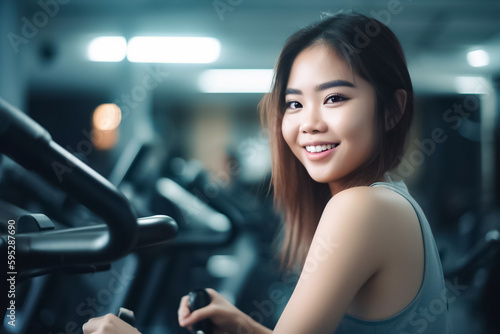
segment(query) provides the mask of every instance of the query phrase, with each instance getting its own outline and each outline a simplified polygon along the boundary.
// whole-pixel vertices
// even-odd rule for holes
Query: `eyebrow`
[[[325,90],[331,88],[344,86],[347,87],[353,87],[354,89],[355,85],[354,84],[348,81],[344,80],[334,80],[318,85],[313,89],[317,92]],[[287,88],[285,92],[285,95],[292,94],[297,95],[301,95],[302,91],[297,89],[291,88]]]

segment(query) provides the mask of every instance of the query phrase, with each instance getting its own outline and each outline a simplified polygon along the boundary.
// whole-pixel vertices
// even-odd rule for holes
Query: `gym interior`
[[[274,68],[287,37],[297,30],[332,13],[350,9],[377,19],[390,27],[402,44],[413,84],[415,99],[415,113],[406,151],[397,170],[428,217],[441,257],[453,334],[500,333],[500,116],[500,2],[485,0],[371,0],[305,1],[225,0],[205,1],[149,0],[93,1],[85,0],[0,0],[0,216],[3,322],[0,333],[82,334],[82,325],[91,318],[119,311],[121,307],[134,311],[134,325],[143,333],[188,333],[178,325],[177,314],[180,299],[194,289],[212,287],[255,320],[270,328],[276,324],[298,280],[298,272],[281,271],[277,250],[282,218],[274,203],[271,176],[270,132],[261,126],[258,104],[271,85]],[[433,319],[433,313],[444,312],[444,303],[435,303],[428,312],[416,316],[424,323]],[[359,30],[360,42],[370,43],[370,30]]]

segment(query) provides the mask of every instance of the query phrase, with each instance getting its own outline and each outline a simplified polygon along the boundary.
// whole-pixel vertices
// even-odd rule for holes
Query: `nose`
[[[321,111],[316,108],[312,108],[309,110],[303,110],[303,117],[302,122],[300,128],[300,132],[305,133],[321,133],[327,131],[327,125],[322,116]]]

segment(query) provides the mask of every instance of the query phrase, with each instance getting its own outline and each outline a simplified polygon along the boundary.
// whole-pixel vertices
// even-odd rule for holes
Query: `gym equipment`
[[[10,206],[4,211],[0,203],[0,217],[2,221],[15,220],[16,242],[20,239],[25,248],[16,257],[16,262],[23,260],[16,268],[18,281],[58,271],[75,274],[109,270],[110,263],[137,249],[156,244],[155,248],[148,248],[136,253],[137,267],[130,272],[137,276],[127,289],[105,312],[112,312],[122,305],[135,310],[135,323],[149,333],[174,328],[176,324],[173,312],[179,299],[177,294],[197,286],[212,286],[237,297],[245,285],[245,278],[257,262],[257,240],[254,221],[267,226],[270,220],[255,216],[256,208],[233,203],[235,198],[220,189],[217,196],[198,200],[195,195],[204,194],[206,178],[200,173],[187,188],[183,181],[172,176],[159,176],[144,172],[143,165],[156,166],[157,160],[149,161],[150,157],[158,156],[149,143],[138,143],[119,161],[108,182],[80,161],[53,142],[48,133],[25,114],[0,100],[0,153],[6,153],[2,168],[7,167],[18,176],[7,186],[16,188],[17,180],[30,187],[28,199],[42,206],[44,210],[28,212]],[[54,319],[60,304],[43,301],[45,295],[64,292],[74,283],[64,281],[64,274],[36,277],[27,294],[37,303],[24,310],[26,315],[31,315],[38,327],[31,326],[17,330],[33,333],[39,328],[50,328],[55,324],[60,332],[68,321],[85,321],[84,315],[79,314],[71,319],[66,312],[63,320]],[[236,277],[226,278],[211,278],[213,284],[207,284],[207,273],[191,275],[196,279],[186,281],[184,274],[190,275],[192,268],[200,265],[209,252],[223,247],[239,250],[244,259]],[[8,229],[0,230],[0,242],[5,243],[0,250],[2,256],[7,256]],[[175,221],[166,216],[177,212],[181,224],[178,232]],[[63,190],[58,198],[52,197],[54,186]],[[107,223],[88,226],[88,222],[99,221],[99,217]],[[115,251],[112,244],[118,240],[123,247]],[[85,302],[87,295],[83,292],[76,299]],[[81,203],[98,216],[95,216],[75,203]],[[76,282],[87,289],[86,278]],[[149,216],[155,214],[162,214],[137,220],[135,215]],[[7,262],[6,258],[0,266],[3,274]],[[71,310],[78,310],[78,304],[69,304]],[[91,215],[90,220],[83,219],[79,214]],[[9,181],[9,175],[2,173],[3,181]],[[29,170],[39,173],[44,179],[39,178]],[[90,297],[100,296],[97,289]],[[18,193],[26,197],[24,187]],[[243,229],[252,235],[240,235]],[[90,307],[80,309],[88,314]],[[42,211],[50,217],[36,213]],[[60,283],[55,288],[53,280]],[[9,287],[1,285],[4,292]],[[126,198],[117,188],[126,195],[133,194]],[[122,225],[124,218],[129,222]],[[28,170],[18,168],[18,164]],[[176,239],[165,243],[177,235]]]
[[[94,271],[126,255],[137,248],[165,242],[175,237],[177,230],[177,223],[168,216],[160,215],[137,219],[126,198],[108,181],[53,141],[49,133],[37,123],[19,110],[0,99],[0,152],[5,154],[25,168],[35,171],[47,180],[63,190],[74,199],[102,218],[106,225],[100,225],[54,230],[48,217],[37,215],[20,219],[9,219],[7,234],[0,235],[0,244],[2,292],[3,296],[8,296],[9,286],[6,276],[22,279],[64,269],[82,272]],[[29,221],[31,226],[40,231],[26,233],[19,233],[24,229],[19,224],[24,221]],[[2,297],[0,314],[5,313],[10,301]],[[8,250],[9,256],[9,267],[7,260]]]
[[[203,307],[207,306],[211,301],[211,297],[205,289],[196,289],[189,292],[189,308],[191,312]],[[213,325],[210,320],[204,320],[196,323],[192,326],[192,334],[213,334]]]
[[[135,321],[134,312],[125,308],[121,307],[117,313],[117,316],[122,320],[129,324],[129,325],[133,326],[135,325]]]
[[[490,262],[493,254],[500,251],[500,232],[495,229],[489,231],[470,249],[466,255],[456,261],[454,267],[445,268],[444,272],[444,276],[449,279],[460,276],[471,276],[483,262]]]

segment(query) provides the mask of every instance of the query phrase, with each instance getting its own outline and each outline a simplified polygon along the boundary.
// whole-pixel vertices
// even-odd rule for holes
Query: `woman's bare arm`
[[[386,232],[391,228],[387,222],[387,211],[373,189],[368,187],[358,187],[348,189],[339,193],[332,198],[326,207],[318,226],[303,269],[295,290],[273,333],[287,334],[296,333],[333,333],[338,326],[343,316],[359,290],[382,266],[384,262],[384,255],[388,253],[390,245],[387,241]]]

